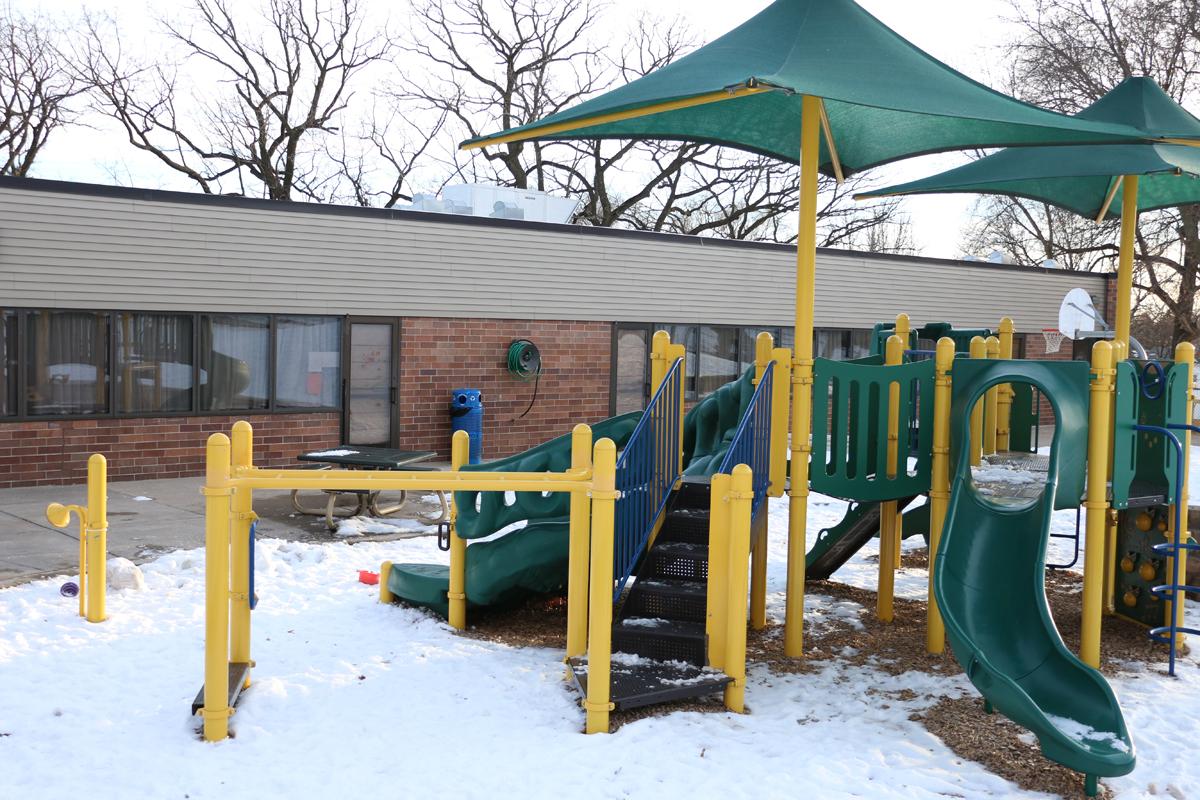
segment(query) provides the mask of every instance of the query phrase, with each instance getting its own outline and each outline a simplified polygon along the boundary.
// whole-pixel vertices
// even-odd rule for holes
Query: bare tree
[[[409,76],[400,92],[403,99],[447,117],[463,138],[527,124],[671,63],[698,44],[681,21],[642,16],[618,47],[601,40],[597,24],[605,8],[602,0],[418,0],[414,6],[417,24],[405,50],[430,68],[431,75]],[[480,154],[463,157],[448,147],[443,158],[464,179],[553,192],[582,199],[576,223],[787,242],[795,238],[794,214],[798,197],[797,168],[771,159],[705,144],[644,141],[569,140],[544,142],[515,142],[484,148]],[[824,223],[829,245],[847,241],[856,230],[896,219],[894,203],[855,205],[848,190],[825,192]]]
[[[76,118],[69,101],[82,91],[81,85],[67,68],[56,42],[58,33],[45,19],[22,17],[7,7],[0,7],[0,175],[27,176],[52,134]]]
[[[229,0],[193,0],[189,22],[169,18],[161,21],[172,44],[186,56],[175,63],[140,63],[123,52],[119,41],[102,21],[90,18],[88,39],[80,63],[82,75],[95,90],[100,108],[122,125],[130,143],[196,183],[205,194],[235,190],[279,200],[300,198],[327,199],[343,176],[327,162],[328,143],[320,138],[335,136],[352,97],[355,77],[392,54],[395,44],[385,31],[367,30],[358,0],[263,0],[260,20],[248,20],[242,5]]]
[[[1010,90],[1023,99],[1066,113],[1077,112],[1132,75],[1153,77],[1178,103],[1200,102],[1200,5],[1193,0],[1010,0],[1019,35],[1007,46]],[[1051,257],[1067,267],[1083,269],[1112,268],[1117,255],[1115,228],[1111,223],[1098,227],[1063,212],[1023,200],[992,200],[982,206],[982,219],[969,238],[971,246],[994,245],[1024,260],[1039,261]],[[1200,335],[1196,304],[1200,290],[1200,205],[1143,214],[1140,219],[1134,284],[1141,296],[1166,309],[1173,323],[1173,339],[1195,341]],[[1143,302],[1144,314],[1153,313]]]

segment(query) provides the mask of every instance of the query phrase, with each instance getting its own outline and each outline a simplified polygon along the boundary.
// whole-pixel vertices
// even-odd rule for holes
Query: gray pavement
[[[204,537],[204,504],[200,493],[201,477],[111,482],[108,487],[109,557],[122,556],[140,564],[166,552],[203,546]],[[49,503],[86,504],[86,486],[78,485],[0,489],[0,588],[50,575],[71,574],[78,571],[79,524],[73,515],[67,528],[57,530],[45,518],[45,509]],[[327,529],[324,518],[297,514],[291,504],[288,492],[257,491],[253,506],[260,518],[258,531],[261,536],[311,542],[370,540],[375,541],[404,538],[405,534],[383,534],[360,537],[338,537]],[[415,492],[403,509],[387,519],[413,518],[418,514],[435,514],[438,504],[426,502]],[[311,492],[306,505],[323,506],[322,495]]]

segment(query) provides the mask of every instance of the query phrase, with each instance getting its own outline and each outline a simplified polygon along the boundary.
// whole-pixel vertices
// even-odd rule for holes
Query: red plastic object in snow
[[[379,581],[379,575],[378,573],[365,570],[359,570],[359,581],[364,584],[373,585],[377,585]]]

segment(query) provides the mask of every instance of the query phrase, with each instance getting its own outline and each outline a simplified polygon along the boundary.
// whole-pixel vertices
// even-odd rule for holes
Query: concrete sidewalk
[[[165,552],[200,547],[204,541],[204,504],[200,492],[202,477],[114,482],[108,485],[109,557],[122,556],[140,564]],[[45,508],[52,502],[83,505],[86,501],[86,486],[80,485],[0,489],[0,588],[51,575],[78,573],[78,521],[73,515],[68,528],[56,529],[45,518]],[[313,542],[403,539],[413,534],[385,534],[355,537],[336,536],[326,528],[324,518],[297,514],[291,504],[288,491],[255,491],[254,508],[259,517],[259,536]],[[408,504],[388,521],[436,513],[438,506],[422,499],[419,493],[411,493]],[[306,505],[324,506],[323,496],[308,492]]]

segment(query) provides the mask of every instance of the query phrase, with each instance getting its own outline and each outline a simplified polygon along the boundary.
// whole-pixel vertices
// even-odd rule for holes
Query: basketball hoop
[[[1063,332],[1055,328],[1043,328],[1042,333],[1045,344],[1044,352],[1047,354],[1053,354],[1059,352],[1060,348],[1065,337]]]

